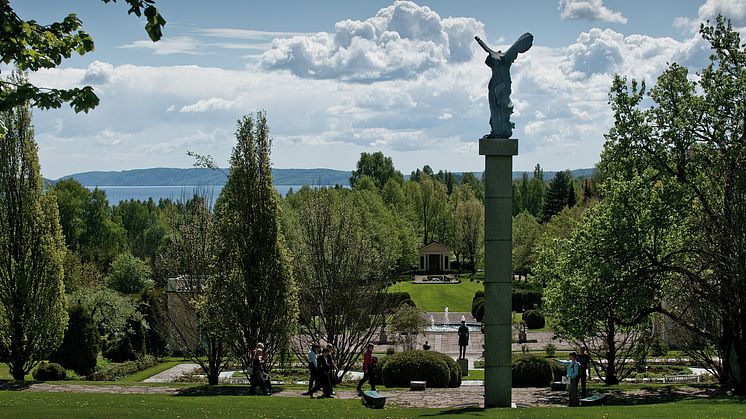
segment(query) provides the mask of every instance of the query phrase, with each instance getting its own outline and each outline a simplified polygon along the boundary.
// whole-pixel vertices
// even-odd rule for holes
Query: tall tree
[[[40,361],[46,358],[61,342],[67,322],[67,315],[63,279],[63,263],[66,251],[54,195],[44,191],[31,119],[30,106],[26,104],[0,113],[0,213],[0,352],[14,379],[21,380]],[[19,84],[25,82],[25,78],[16,73],[12,78],[12,83]]]
[[[376,186],[380,191],[391,178],[401,183],[403,179],[402,173],[396,170],[391,157],[386,157],[381,151],[373,153],[362,152],[357,163],[356,170],[353,170],[350,179],[350,185],[354,188],[359,180],[364,176],[367,176],[374,180]]]
[[[525,210],[513,218],[512,241],[512,272],[520,277],[522,276],[527,278],[532,271],[536,256],[539,250],[537,245],[543,233],[542,225],[537,221],[535,217]]]
[[[233,150],[229,177],[216,203],[216,220],[219,239],[217,249],[217,272],[215,280],[208,283],[208,296],[217,296],[224,300],[212,302],[223,309],[224,325],[228,328],[234,355],[246,366],[250,365],[250,354],[258,342],[265,343],[265,352],[271,363],[276,355],[287,349],[296,324],[298,309],[296,287],[292,272],[291,261],[279,227],[279,198],[272,184],[270,156],[271,141],[265,112],[240,118],[236,134],[237,143]]]
[[[12,63],[21,71],[35,71],[45,68],[54,68],[62,63],[63,58],[69,58],[74,52],[83,55],[94,50],[94,43],[89,34],[81,30],[82,23],[75,14],[69,14],[63,21],[41,26],[34,20],[25,21],[19,18],[11,6],[9,0],[0,0],[0,61],[6,64]],[[0,80],[0,111],[30,102],[32,106],[45,109],[58,108],[67,101],[76,112],[87,111],[98,105],[99,101],[91,86],[69,89],[52,89],[36,86],[27,80]],[[123,0],[130,6],[128,13],[139,17],[144,14],[147,21],[145,28],[152,41],[157,41],[162,37],[161,29],[166,23],[154,5],[154,0]],[[105,3],[115,2],[118,0],[101,0]],[[6,85],[15,87],[10,90]]]
[[[455,210],[454,214],[455,226],[455,236],[454,249],[467,260],[469,261],[468,266],[472,271],[476,271],[477,258],[481,250],[484,234],[484,206],[473,193],[471,188],[464,186],[456,188],[452,198],[455,203]]]
[[[370,234],[361,209],[348,191],[326,190],[309,190],[293,196],[294,216],[288,234],[293,252],[294,270],[298,279],[300,306],[299,336],[293,350],[302,357],[312,343],[326,342],[335,346],[335,360],[342,375],[350,370],[374,335],[384,326],[388,309],[385,303],[385,287],[395,262],[393,254],[376,241],[378,235],[385,235],[386,231]]]
[[[718,18],[714,26],[702,25],[699,31],[714,50],[710,64],[693,80],[685,67],[673,63],[658,79],[656,85],[649,93],[653,106],[646,102],[645,86],[619,77],[615,78],[610,97],[616,123],[608,135],[600,167],[605,178],[625,180],[642,177],[650,183],[673,183],[685,192],[679,196],[670,197],[685,203],[684,217],[678,225],[684,229],[682,244],[675,257],[662,258],[657,268],[675,276],[676,289],[686,292],[691,304],[666,308],[661,304],[653,310],[664,312],[685,327],[713,344],[715,350],[714,365],[718,365],[721,381],[730,386],[740,395],[746,394],[746,297],[746,173],[743,168],[746,157],[746,48],[741,44],[740,35],[723,16]],[[715,321],[702,321],[686,315],[686,306],[708,307]]]
[[[543,217],[544,221],[548,221],[554,215],[558,213],[565,207],[570,207],[575,205],[575,194],[572,175],[569,170],[557,172],[554,177],[550,182],[546,192],[543,208]],[[572,205],[569,204],[572,198]]]

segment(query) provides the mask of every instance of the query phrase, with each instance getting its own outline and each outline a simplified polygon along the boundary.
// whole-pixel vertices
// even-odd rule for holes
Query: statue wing
[[[529,50],[533,43],[533,35],[527,32],[518,38],[518,39],[504,54],[503,60],[510,64],[516,59],[519,53],[523,53]]]

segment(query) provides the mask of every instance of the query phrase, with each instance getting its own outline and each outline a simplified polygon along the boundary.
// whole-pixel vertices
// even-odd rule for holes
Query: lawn
[[[219,417],[414,417],[420,416],[459,417],[469,416],[507,418],[583,417],[642,418],[680,417],[715,418],[745,417],[746,413],[746,404],[735,399],[694,399],[649,405],[592,407],[569,410],[561,407],[549,408],[494,409],[464,408],[442,409],[407,409],[387,408],[383,410],[370,410],[362,406],[359,400],[310,400],[305,398],[217,395],[196,395],[184,396],[83,393],[35,393],[19,391],[0,391],[0,417],[26,418],[89,417]]]
[[[450,312],[470,312],[473,298],[476,291],[484,289],[483,283],[470,282],[467,276],[463,274],[461,283],[455,284],[414,284],[406,281],[395,284],[388,289],[389,292],[408,292],[418,308],[428,312],[443,312],[446,306]]]

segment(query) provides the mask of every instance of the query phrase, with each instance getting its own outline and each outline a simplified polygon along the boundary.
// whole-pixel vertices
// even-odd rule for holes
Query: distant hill
[[[203,168],[150,168],[121,171],[99,171],[85,172],[68,175],[62,178],[73,178],[85,186],[201,186],[224,185],[228,168],[221,171]],[[277,169],[272,169],[274,185],[348,185],[351,172],[338,170],[320,168],[306,169]],[[592,176],[593,169],[575,169],[571,171],[575,178],[586,178]],[[544,171],[544,180],[551,180],[555,175],[557,171]],[[516,180],[521,178],[524,172],[518,171],[512,173],[512,178]],[[473,172],[477,178],[481,178],[483,172]],[[463,173],[454,172],[458,181]],[[533,177],[533,171],[527,171],[529,178]]]
[[[87,186],[190,186],[223,185],[226,179],[227,168],[222,171],[203,168],[151,168],[120,171],[98,171],[78,173],[66,176],[62,178],[72,178]],[[273,184],[278,185],[333,185],[338,184],[347,185],[352,172],[327,169],[273,169]]]

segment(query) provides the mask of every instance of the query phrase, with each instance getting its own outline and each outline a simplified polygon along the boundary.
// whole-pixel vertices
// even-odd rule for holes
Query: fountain
[[[444,324],[448,324],[450,323],[449,316],[449,312],[448,307],[445,307],[444,314]]]
[[[465,322],[466,320],[465,316],[463,314],[461,317],[461,322]]]
[[[430,324],[431,328],[434,328],[435,326],[435,320],[433,315],[431,313],[430,318]]]

